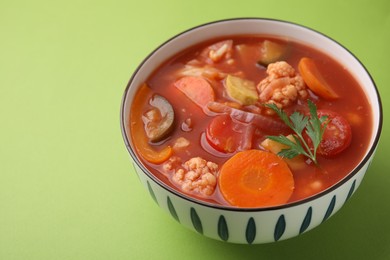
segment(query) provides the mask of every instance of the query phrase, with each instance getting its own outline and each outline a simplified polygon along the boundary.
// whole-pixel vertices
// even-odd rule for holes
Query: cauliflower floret
[[[208,47],[209,50],[208,55],[209,59],[214,63],[218,62],[224,59],[225,59],[229,62],[232,62],[231,57],[233,49],[232,48],[233,44],[233,40],[226,40],[224,41],[218,42]]]
[[[278,108],[283,108],[288,106],[294,102],[299,98],[305,99],[308,95],[305,83],[300,75],[296,73],[295,69],[285,61],[280,61],[273,63],[269,64],[267,68],[267,72],[268,76],[260,82],[257,86],[259,93],[259,98],[261,102],[270,104],[271,103],[275,104]]]
[[[182,162],[180,157],[176,156],[172,156],[163,164],[162,168],[164,175],[168,176],[174,172],[176,168],[178,168]]]
[[[188,192],[195,192],[201,194],[199,195],[208,196],[212,194],[216,188],[217,180],[218,165],[212,162],[203,159],[199,157],[194,157],[184,163],[183,168],[178,169],[173,176],[173,181],[180,185],[183,191]]]
[[[294,77],[296,73],[294,68],[286,62],[284,61],[277,61],[279,62],[272,63],[267,66],[267,73],[271,79],[285,77]]]

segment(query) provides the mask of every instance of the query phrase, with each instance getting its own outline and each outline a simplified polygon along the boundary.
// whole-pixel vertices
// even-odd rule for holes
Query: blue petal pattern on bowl
[[[311,222],[312,214],[312,207],[309,207],[306,214],[304,219],[301,225],[300,229],[299,234],[302,234],[309,226]]]
[[[193,207],[191,207],[190,212],[191,219],[193,226],[198,233],[203,234],[203,228],[202,223],[196,211]]]
[[[350,198],[353,193],[355,189],[356,184],[356,180],[354,180],[354,182],[352,184],[347,196],[345,201],[346,201]]]
[[[278,241],[280,239],[284,232],[286,228],[286,223],[284,215],[282,214],[279,218],[275,227],[274,233],[274,237],[275,241]]]
[[[158,202],[153,190],[148,180],[147,182],[147,186],[150,194],[153,199],[157,204],[158,206]]]
[[[252,244],[256,236],[256,224],[253,217],[252,217],[250,218],[249,219],[246,228],[246,234],[245,232],[246,238],[246,242],[247,240],[248,244]]]
[[[134,162],[132,162],[133,169],[136,174],[136,176],[137,176],[139,181],[141,181],[141,179],[139,175],[139,171],[138,173],[137,168]]]
[[[220,215],[218,219],[217,228],[217,233],[219,238],[224,241],[229,241],[229,226],[227,221],[224,215]],[[252,244],[256,238],[257,234],[257,226],[254,217],[250,217],[248,220],[245,231],[245,239],[248,244]],[[286,219],[284,214],[281,214],[278,219],[274,229],[274,241],[280,240],[285,232],[287,227]],[[190,216],[191,222],[193,227],[198,233],[203,234],[204,230],[203,229],[202,221],[195,208],[191,207],[190,210]],[[307,210],[299,230],[299,234],[304,233],[309,227],[311,223],[313,214],[313,208],[310,206]],[[166,203],[168,210],[170,214],[176,221],[180,223],[179,217],[171,198],[167,195]],[[337,196],[334,194],[331,200],[324,215],[322,222],[326,221],[332,214],[334,210],[336,203]],[[146,182],[147,188],[153,200],[159,205],[156,195],[148,179]],[[344,202],[344,203],[351,197],[355,190],[357,183],[356,185],[356,178],[351,185],[351,186]]]
[[[334,209],[336,201],[336,196],[335,194],[332,198],[332,199],[329,205],[322,221],[323,222],[327,220],[331,215]]]
[[[218,234],[220,238],[224,241],[227,241],[229,237],[229,233],[227,223],[225,218],[222,214],[219,218],[218,223]]]
[[[172,203],[170,198],[168,195],[167,200],[167,205],[170,213],[173,218],[180,223],[180,221],[176,211],[173,204]]]

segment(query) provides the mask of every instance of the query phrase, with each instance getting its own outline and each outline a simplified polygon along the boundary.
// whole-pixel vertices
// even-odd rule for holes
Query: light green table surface
[[[390,135],[388,121],[390,90],[390,1],[365,0],[347,1],[339,0],[309,1],[305,0],[285,1],[216,1],[208,0],[186,1],[133,1],[53,1],[37,0],[33,1],[1,0],[0,5],[0,260],[93,259],[352,259],[390,259]],[[362,184],[355,194],[339,212],[319,227],[297,238],[264,245],[237,245],[211,240],[186,229],[157,207],[135,175],[121,135],[119,120],[120,103],[124,89],[133,71],[143,58],[162,42],[185,29],[210,21],[235,17],[265,17],[292,21],[316,29],[335,39],[348,48],[363,62],[373,77],[382,96],[385,117],[383,132],[376,156]]]

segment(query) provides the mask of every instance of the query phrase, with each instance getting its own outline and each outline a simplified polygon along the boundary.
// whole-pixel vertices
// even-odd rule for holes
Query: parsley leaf
[[[308,105],[310,113],[310,117],[295,111],[289,117],[284,110],[279,109],[275,104],[267,104],[266,106],[276,112],[276,113],[286,125],[294,131],[294,138],[295,142],[282,135],[276,136],[267,136],[267,138],[285,145],[289,147],[287,149],[283,149],[277,154],[280,156],[291,159],[299,155],[303,155],[309,158],[317,165],[316,153],[322,139],[325,130],[328,123],[327,116],[318,117],[317,113],[317,109],[314,103],[310,100],[308,100]],[[314,149],[311,149],[303,136],[304,131],[311,140]]]

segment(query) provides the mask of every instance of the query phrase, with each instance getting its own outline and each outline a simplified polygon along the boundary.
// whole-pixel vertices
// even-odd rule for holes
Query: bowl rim
[[[137,66],[128,82],[123,94],[120,109],[120,125],[123,138],[127,149],[132,159],[143,172],[153,181],[168,192],[173,194],[189,202],[197,204],[205,207],[228,211],[241,212],[250,212],[271,211],[290,208],[308,203],[317,199],[325,196],[344,184],[359,172],[362,168],[373,156],[378,145],[382,130],[383,120],[383,109],[380,94],[374,80],[365,66],[350,50],[340,43],[332,38],[316,30],[304,25],[285,20],[271,18],[255,17],[237,17],[235,18],[231,18],[215,20],[207,23],[203,23],[180,32],[171,37],[159,45],[144,58],[141,63]],[[125,126],[126,118],[124,118],[125,112],[125,106],[127,94],[134,79],[147,60],[165,45],[184,34],[196,29],[219,23],[239,21],[243,21],[244,20],[252,21],[250,20],[268,21],[296,26],[316,33],[325,37],[338,45],[351,55],[364,70],[369,78],[374,88],[376,99],[377,97],[379,115],[378,120],[378,127],[376,133],[372,133],[375,135],[374,141],[365,156],[360,162],[349,174],[333,185],[326,189],[316,194],[301,200],[280,205],[268,207],[246,208],[237,207],[222,205],[204,201],[197,199],[178,191],[174,188],[168,185],[150,172],[141,162],[130,144],[129,138],[132,138],[126,134]]]

